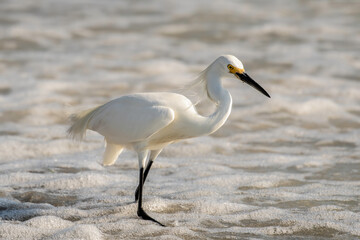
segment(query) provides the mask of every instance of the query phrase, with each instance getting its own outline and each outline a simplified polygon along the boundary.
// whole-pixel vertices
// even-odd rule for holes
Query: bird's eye
[[[228,66],[227,66],[229,70],[233,70],[235,68],[233,66],[229,64]]]

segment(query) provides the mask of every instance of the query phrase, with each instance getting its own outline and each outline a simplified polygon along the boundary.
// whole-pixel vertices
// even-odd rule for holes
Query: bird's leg
[[[144,179],[143,184],[144,184],[148,175],[150,169],[153,163],[153,162],[161,152],[162,150],[163,149],[159,149],[155,150],[152,150],[150,153],[149,160],[146,167],[144,174]],[[135,203],[138,199],[138,195],[139,189],[140,183],[135,192]]]
[[[145,183],[147,176],[151,167],[153,163],[153,160],[149,159],[149,161],[146,167],[144,174],[143,184]],[[138,199],[139,195],[140,181],[139,184],[135,192],[135,203]]]
[[[162,224],[148,215],[143,209],[142,206],[142,195],[143,191],[144,177],[144,168],[142,167],[140,168],[139,181],[139,189],[138,208],[137,212],[138,216],[145,220],[150,220],[157,223],[162,226],[164,227],[166,226]]]

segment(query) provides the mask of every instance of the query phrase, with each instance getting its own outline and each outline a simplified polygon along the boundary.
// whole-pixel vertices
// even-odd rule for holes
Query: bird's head
[[[256,82],[246,73],[243,65],[241,61],[234,56],[230,55],[225,55],[220,57],[214,62],[219,62],[219,71],[221,71],[224,76],[230,76],[228,75],[234,76],[244,82],[248,84],[262,93],[266,96],[270,98],[270,95]]]

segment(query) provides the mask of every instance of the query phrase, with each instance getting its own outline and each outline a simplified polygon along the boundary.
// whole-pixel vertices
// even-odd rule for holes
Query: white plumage
[[[216,106],[215,112],[209,116],[199,115],[193,103],[183,95],[168,92],[154,93],[140,93],[123,96],[93,109],[72,116],[73,123],[68,132],[74,138],[82,139],[87,129],[93,130],[104,136],[107,144],[103,159],[103,165],[110,165],[114,163],[123,149],[127,148],[135,150],[138,154],[140,172],[139,189],[134,196],[139,197],[138,215],[144,219],[160,223],[147,215],[142,209],[141,203],[142,197],[142,187],[152,163],[164,147],[173,142],[188,138],[211,134],[223,125],[231,112],[232,99],[230,93],[220,85],[223,78],[235,76],[258,90],[270,98],[266,91],[246,74],[242,64],[235,56],[226,55],[218,58],[206,69],[201,73],[195,84],[202,84],[209,98]],[[144,175],[144,168],[147,161],[147,167]]]

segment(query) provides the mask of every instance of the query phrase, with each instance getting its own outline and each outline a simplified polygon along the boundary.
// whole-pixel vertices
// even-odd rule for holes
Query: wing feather
[[[88,128],[101,134],[110,140],[118,144],[125,144],[144,140],[168,125],[175,119],[175,113],[171,108],[159,105],[155,102],[153,102],[140,98],[132,96],[126,96],[114,100],[98,108],[89,122]]]

